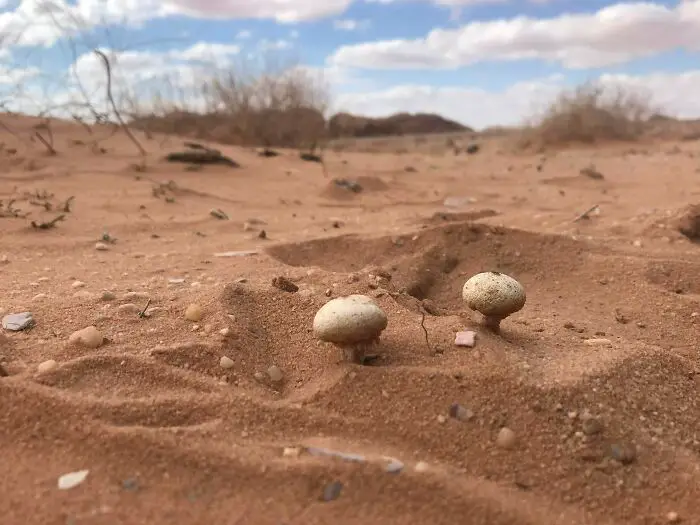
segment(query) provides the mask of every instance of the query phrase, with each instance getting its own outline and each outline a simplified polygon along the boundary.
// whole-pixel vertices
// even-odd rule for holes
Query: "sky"
[[[100,48],[114,60],[115,90],[138,94],[140,99],[196,100],[200,81],[213,71],[261,71],[265,68],[301,68],[329,87],[329,112],[344,111],[371,116],[383,116],[398,112],[434,112],[479,130],[491,126],[518,125],[538,115],[561,91],[591,81],[629,88],[665,114],[681,118],[700,118],[700,0],[630,2],[618,3],[602,0],[55,0],[0,0],[0,101],[6,108],[30,113],[76,111],[75,105],[87,98],[105,108],[105,70],[91,49]]]

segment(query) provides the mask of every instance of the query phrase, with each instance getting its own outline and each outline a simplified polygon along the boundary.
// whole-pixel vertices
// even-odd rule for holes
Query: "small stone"
[[[47,298],[48,296],[47,294],[43,293],[39,293],[32,298],[32,301],[41,301]]]
[[[187,308],[185,314],[185,318],[190,321],[195,322],[199,321],[203,318],[203,313],[202,309],[199,305],[195,304],[190,304]]]
[[[470,410],[456,403],[455,403],[450,406],[449,413],[450,417],[462,421],[468,421],[474,418],[474,413]]]
[[[299,457],[301,453],[301,448],[299,447],[285,447],[283,450],[283,456],[286,457]]]
[[[132,291],[125,294],[124,293],[123,299],[127,301],[139,301],[146,300],[149,298],[149,294],[148,294],[144,292],[138,292]]]
[[[499,432],[496,439],[496,445],[501,448],[508,449],[512,449],[515,445],[517,440],[514,432],[510,429],[504,426]]]
[[[447,418],[443,415],[441,414],[437,416],[437,419],[438,423],[442,424],[446,422]]]
[[[273,365],[268,368],[266,372],[268,376],[271,381],[277,383],[282,381],[284,377],[282,370],[276,365]]]
[[[336,499],[340,496],[343,486],[340,481],[335,481],[325,486],[323,491],[322,500],[326,502],[332,501]]]
[[[20,331],[34,326],[35,322],[31,312],[23,312],[21,313],[13,313],[5,315],[2,319],[2,327],[7,330],[14,331]]]
[[[102,242],[97,242],[95,245],[95,249],[98,251],[105,251],[109,250],[109,246],[106,244]]]
[[[58,488],[61,490],[67,490],[75,487],[79,485],[85,481],[89,472],[88,470],[80,470],[82,471],[73,472],[60,476],[58,480]]]
[[[614,444],[610,446],[610,456],[615,460],[619,462],[624,465],[632,464],[636,459],[636,450],[633,446],[622,444]]]
[[[429,470],[429,466],[428,462],[420,461],[416,463],[414,467],[414,471],[417,472],[421,473],[426,472]]]
[[[94,326],[90,326],[74,332],[69,336],[69,344],[83,346],[89,348],[97,348],[102,345],[104,341],[104,337],[100,331]]]
[[[464,347],[470,347],[468,348],[474,347],[475,343],[475,339],[476,333],[473,331],[460,331],[455,334],[455,340],[454,345]]]
[[[227,327],[220,330],[219,331],[220,335],[224,337],[228,337],[230,334],[230,328]]]
[[[397,474],[403,471],[405,465],[400,461],[392,458],[386,466],[385,468],[385,472],[393,474]]]
[[[81,288],[86,286],[86,284],[84,282],[77,280],[72,283],[72,288]]]
[[[597,418],[590,417],[583,420],[582,425],[582,430],[584,434],[589,435],[594,435],[600,433],[602,430],[602,424]]]
[[[608,339],[604,338],[591,338],[593,339],[588,339],[584,340],[584,344],[588,345],[589,346],[611,346],[613,342]]]
[[[138,305],[131,303],[127,303],[123,304],[118,307],[118,311],[121,313],[127,313],[131,314],[134,313],[138,313],[142,310]]]
[[[287,278],[283,276],[278,276],[272,279],[272,285],[281,290],[286,292],[293,293],[297,292],[300,289],[297,285]]]
[[[220,363],[219,363],[221,368],[228,369],[233,368],[235,364],[233,360],[226,356],[222,356],[220,359]]]
[[[666,519],[668,523],[680,523],[681,520],[679,514],[676,512],[670,512],[666,514]]]
[[[57,368],[58,366],[57,362],[54,360],[47,360],[37,365],[37,371],[40,373],[47,373]]]
[[[112,301],[116,299],[116,294],[110,291],[103,291],[101,295],[101,300],[104,301]]]

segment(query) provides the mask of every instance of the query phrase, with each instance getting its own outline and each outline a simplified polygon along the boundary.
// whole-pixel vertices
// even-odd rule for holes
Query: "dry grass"
[[[519,139],[520,146],[551,147],[564,146],[577,143],[590,144],[603,142],[636,140],[644,134],[650,117],[655,114],[648,98],[641,93],[627,88],[606,86],[592,83],[587,83],[572,90],[563,92],[535,123],[524,128]]]

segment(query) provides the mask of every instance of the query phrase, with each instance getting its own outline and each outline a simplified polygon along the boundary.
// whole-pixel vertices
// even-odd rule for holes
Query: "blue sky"
[[[38,107],[74,98],[75,87],[66,72],[73,66],[91,95],[101,90],[104,73],[90,52],[92,46],[124,53],[119,70],[124,82],[176,71],[179,78],[202,76],[209,66],[223,69],[265,56],[286,64],[297,63],[324,77],[332,92],[332,109],[378,115],[401,111],[436,112],[477,128],[520,123],[541,109],[563,89],[590,80],[629,86],[649,97],[661,110],[680,117],[700,117],[700,65],[700,0],[632,2],[625,3],[596,0],[357,0],[182,0],[53,0],[49,11],[45,0],[7,1],[0,10],[0,28],[14,36],[0,52],[0,76],[6,96],[21,92],[23,103]]]

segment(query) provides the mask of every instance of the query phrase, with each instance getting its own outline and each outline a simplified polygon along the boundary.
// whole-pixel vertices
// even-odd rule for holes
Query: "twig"
[[[47,149],[50,155],[56,155],[57,153],[56,151],[50,143],[37,131],[35,131],[35,135],[42,143]]]
[[[111,85],[112,81],[112,72],[109,60],[105,53],[95,48],[94,53],[98,55],[102,60],[105,67],[107,78],[107,96],[117,119],[121,127],[130,139],[136,146],[143,157],[147,156],[147,152],[132,133],[125,122],[123,120],[112,95],[112,89]]]
[[[151,299],[149,298],[145,306],[141,312],[139,312],[138,316],[141,318],[145,318],[146,316],[146,312],[151,302]]]
[[[599,204],[595,204],[595,205],[591,207],[585,211],[575,218],[572,222],[577,222],[584,219],[589,219],[590,214],[597,210],[599,208]]]
[[[37,223],[36,221],[31,221],[31,225],[36,229],[49,229],[54,227],[60,221],[65,220],[65,215],[61,214],[50,221],[46,222]]]
[[[421,327],[423,330],[425,338],[426,345],[428,349],[429,352],[432,352],[432,349],[429,340],[428,332],[425,326],[425,320],[426,314],[424,310],[420,305],[419,308],[421,315]]]
[[[74,196],[70,196],[61,207],[62,211],[67,213],[72,211],[71,208],[71,204],[75,197]]]

